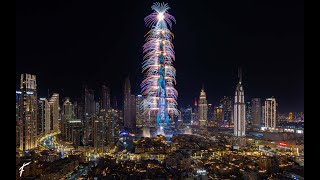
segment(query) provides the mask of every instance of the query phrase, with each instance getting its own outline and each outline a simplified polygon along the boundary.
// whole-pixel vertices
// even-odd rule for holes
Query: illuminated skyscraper
[[[55,93],[54,93],[50,99],[49,101],[50,107],[50,123],[51,123],[50,127],[53,129],[50,129],[54,132],[58,132],[60,131],[59,128],[59,94]]]
[[[71,120],[66,122],[66,140],[72,142],[73,142],[74,147],[77,149],[80,144],[81,140],[81,136],[82,136],[81,132],[82,128],[82,123],[80,119],[73,119]]]
[[[256,128],[260,129],[261,125],[261,114],[262,109],[261,102],[260,98],[253,98],[251,102],[252,106],[252,127],[255,128]]]
[[[214,112],[213,105],[212,104],[208,104],[208,122],[213,122],[213,116],[214,118],[213,114],[214,116]]]
[[[131,97],[130,101],[131,105],[130,106],[131,110],[130,114],[131,112],[131,122],[130,120],[131,127],[135,128],[136,126],[136,96],[132,94]]]
[[[36,77],[35,75],[27,74],[21,74],[20,87],[21,93],[19,97],[19,116],[20,132],[19,130],[20,138],[20,150],[28,150],[37,147],[37,113],[38,109],[37,104],[38,106],[37,91]]]
[[[49,134],[50,132],[50,105],[47,99],[45,98],[40,98],[38,102],[38,135],[42,135]]]
[[[98,152],[104,152],[104,148],[106,143],[106,130],[105,121],[103,117],[99,116],[95,116],[94,119],[93,126],[93,146],[95,151]]]
[[[19,102],[20,97],[19,96],[23,93],[20,91],[16,91],[16,147],[19,148],[20,146],[20,128],[21,124],[19,111],[20,107]]]
[[[134,95],[131,95],[131,85],[129,77],[129,75],[125,80],[123,88],[124,96],[123,113],[124,111],[124,127],[128,129],[130,129],[135,128],[135,115],[136,111],[135,106],[135,99]]]
[[[220,106],[214,107],[214,125],[217,127],[225,126],[225,122],[224,118],[223,107],[221,104]]]
[[[120,131],[119,126],[120,117],[121,113],[117,110],[112,109],[108,109],[106,112],[106,141],[107,145],[111,146],[115,145],[118,140]]]
[[[233,102],[233,98],[230,96],[224,96],[220,101],[220,105],[222,105],[223,111],[223,126],[230,126],[231,122],[233,122],[233,107],[234,103]]]
[[[203,88],[202,89],[200,93],[199,101],[198,105],[199,121],[199,126],[207,126],[208,111],[208,107],[206,98],[206,94]]]
[[[195,100],[192,108],[192,115],[191,124],[194,125],[199,125],[198,118],[199,120],[198,116],[199,118],[198,113],[198,102],[195,96]]]
[[[105,86],[104,84],[102,87],[102,94],[101,98],[102,96],[101,103],[101,109],[107,109],[111,108],[110,97],[110,88]]]
[[[84,132],[83,141],[85,145],[92,145],[93,133],[93,129],[94,123],[93,125],[95,113],[95,108],[94,91],[85,87],[84,89],[83,100],[84,109],[83,113],[82,121],[84,125]]]
[[[272,97],[273,98],[270,98],[266,99],[265,104],[265,110],[264,114],[265,120],[265,127],[269,129],[275,129],[276,127],[277,122],[276,119],[277,115],[276,110],[277,103],[276,105],[276,99]]]
[[[70,101],[71,100],[67,97],[66,97],[63,103],[61,115],[62,115],[61,122],[61,133],[64,138],[66,137],[66,133],[67,123],[68,122],[72,120],[73,120],[74,116],[73,105]]]
[[[262,107],[261,110],[262,108],[261,113],[261,125],[262,123],[265,128],[265,108],[264,103]]]
[[[143,99],[142,95],[137,95],[136,98],[136,124],[137,127],[142,127],[144,124],[143,107]]]
[[[169,7],[167,3],[154,3],[151,8],[155,11],[144,19],[147,26],[152,29],[146,34],[146,42],[143,47],[143,53],[144,53],[142,70],[145,74],[145,78],[141,84],[141,91],[144,98],[144,108],[149,117],[156,115],[156,123],[158,131],[163,134],[173,115],[179,116],[179,113],[176,108],[177,104],[176,98],[177,100],[178,93],[174,86],[176,82],[175,78],[176,74],[176,70],[173,66],[173,62],[175,59],[175,55],[172,42],[173,37],[173,33],[168,29],[172,27],[172,22],[175,22],[175,18],[168,13]]]
[[[246,102],[246,116],[245,114],[246,120],[246,127],[248,124],[248,127],[251,127],[252,123],[252,107],[251,102]]]
[[[242,84],[242,78],[241,69],[239,69],[239,82],[236,88],[235,94],[234,107],[234,136],[245,136],[245,126],[246,122],[245,111],[244,90]]]
[[[182,119],[184,124],[191,124],[192,118],[192,108],[190,107],[186,107],[188,108],[181,108],[181,113]]]

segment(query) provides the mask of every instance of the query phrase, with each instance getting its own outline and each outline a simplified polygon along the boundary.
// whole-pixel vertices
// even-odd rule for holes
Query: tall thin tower
[[[206,94],[204,90],[204,87],[203,87],[200,93],[198,108],[199,108],[198,113],[199,111],[199,125],[201,126],[205,126],[206,128],[207,124],[208,110],[208,106],[206,98]]]
[[[241,69],[240,67],[238,71],[239,81],[237,85],[235,93],[234,110],[234,136],[245,136],[245,105],[244,96],[244,92],[242,84],[242,74]]]
[[[123,88],[124,98],[123,110],[124,116],[124,127],[127,128],[133,128],[134,126],[132,122],[132,106],[131,87],[129,75],[125,80]]]
[[[141,91],[144,98],[144,105],[145,113],[151,114],[156,114],[156,123],[159,129],[163,129],[163,127],[167,126],[170,120],[170,116],[178,115],[177,104],[176,100],[178,95],[178,93],[174,86],[176,82],[175,78],[176,72],[175,68],[173,66],[173,62],[175,58],[172,41],[174,34],[168,29],[167,24],[171,29],[172,25],[172,21],[176,22],[174,17],[168,13],[169,7],[167,3],[160,3],[156,2],[151,7],[154,11],[144,19],[147,26],[152,29],[145,35],[146,39],[146,42],[143,47],[144,59],[142,70],[145,74],[145,78],[141,84]]]
[[[37,105],[37,92],[36,75],[26,74],[21,74],[21,78],[20,83],[21,94],[19,97],[19,120],[21,125],[20,126],[20,145],[19,149],[22,150],[28,150],[37,147],[37,118],[38,120],[37,113],[38,109]]]
[[[105,86],[106,85],[102,85],[102,89],[101,90],[102,94],[101,107],[102,109],[107,110],[105,109],[109,109],[111,108],[110,101],[110,88]]]

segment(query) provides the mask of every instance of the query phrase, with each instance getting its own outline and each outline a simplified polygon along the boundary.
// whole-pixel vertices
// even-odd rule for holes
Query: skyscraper
[[[206,98],[206,94],[203,88],[202,89],[200,93],[199,101],[198,105],[199,121],[199,125],[202,126],[206,126],[207,124],[208,111],[208,107]]]
[[[38,109],[37,104],[38,106],[37,91],[36,77],[35,75],[27,74],[21,74],[20,85],[21,95],[20,93],[19,100],[19,114],[20,132],[19,130],[20,138],[20,150],[28,150],[37,147],[37,113]]]
[[[208,122],[213,122],[213,116],[214,118],[213,114],[214,116],[214,112],[213,105],[212,104],[208,104]]]
[[[123,88],[124,96],[123,95],[124,99],[123,109],[124,115],[124,127],[128,129],[134,128],[135,126],[133,122],[134,117],[133,116],[133,111],[135,116],[135,111],[134,107],[132,107],[133,103],[135,103],[134,99],[131,94],[131,86],[129,76],[125,79],[125,80]],[[132,110],[134,109],[134,111]]]
[[[194,125],[199,125],[198,118],[199,120],[198,116],[199,118],[198,113],[198,102],[195,96],[195,100],[192,108],[192,115],[191,124]]]
[[[235,94],[234,109],[234,136],[245,136],[245,119],[246,121],[245,112],[245,107],[244,94],[244,90],[242,84],[242,78],[241,69],[239,69],[239,80],[238,84],[236,88]]]
[[[143,107],[143,99],[142,95],[137,95],[136,98],[136,124],[137,127],[142,127],[144,124]]]
[[[222,105],[223,111],[223,119],[224,123],[223,126],[230,126],[231,122],[233,122],[233,106],[234,104],[232,99],[234,99],[230,96],[224,96],[220,101],[220,105]]]
[[[64,138],[66,137],[66,133],[67,123],[68,122],[72,120],[74,116],[73,108],[73,104],[71,103],[69,98],[67,97],[66,97],[63,103],[62,109],[61,128],[61,133]]]
[[[223,107],[221,104],[220,106],[214,107],[214,118],[213,122],[214,120],[214,125],[217,127],[225,126],[225,122],[224,118]]]
[[[144,98],[144,108],[146,112],[151,117],[152,113],[156,113],[156,122],[159,133],[164,133],[164,130],[168,125],[173,115],[179,115],[177,108],[177,100],[178,93],[174,86],[176,83],[175,77],[176,75],[176,71],[172,64],[175,58],[172,41],[173,37],[173,33],[168,29],[172,27],[172,22],[175,22],[175,18],[168,13],[169,7],[167,3],[154,3],[151,8],[155,11],[144,19],[147,26],[152,29],[146,34],[146,42],[143,47],[143,53],[144,53],[142,70],[145,74],[145,78],[141,84],[141,91]]]
[[[192,118],[192,109],[190,106],[186,108],[181,108],[181,112],[182,118],[184,124],[191,124]]]
[[[114,109],[108,109],[106,112],[106,141],[107,145],[111,146],[115,145],[118,140],[120,131],[119,128],[120,112]]]
[[[50,127],[53,129],[50,129],[54,132],[59,132],[59,95],[60,94],[54,93],[50,99],[49,101],[50,107],[50,123],[51,123]]]
[[[20,128],[21,124],[19,111],[20,109],[19,101],[20,97],[19,96],[23,93],[20,91],[16,91],[16,147],[19,148],[20,146]]]
[[[82,119],[84,126],[84,132],[83,141],[85,145],[88,145],[92,144],[93,136],[93,132],[92,134],[94,123],[93,125],[95,113],[95,104],[94,95],[94,91],[85,87],[84,90],[83,98],[84,110],[83,112],[84,114],[82,118]]]
[[[47,99],[45,98],[40,98],[38,102],[38,135],[42,135],[49,134],[50,132],[50,105]]]
[[[261,123],[265,128],[265,108],[264,103],[262,107],[261,110],[262,108],[261,115]]]
[[[98,152],[104,152],[104,150],[106,138],[105,119],[104,121],[103,117],[96,116],[94,117],[93,128],[93,146],[95,151]]]
[[[261,114],[262,109],[261,102],[260,98],[253,98],[251,102],[252,106],[252,127],[255,128],[256,128],[260,129],[261,125]]]
[[[277,104],[276,103],[276,99],[272,97],[273,98],[270,98],[266,99],[265,104],[265,110],[264,114],[265,120],[265,127],[268,129],[275,129],[276,127],[277,122],[276,119],[277,116],[276,112],[276,108]]]
[[[101,108],[103,109],[107,109],[111,108],[110,97],[110,88],[105,86],[104,84],[102,87],[102,93]]]
[[[246,120],[246,127],[248,124],[248,127],[251,127],[252,123],[252,106],[250,101],[246,102],[246,116],[245,114]]]
[[[137,127],[136,126],[136,96],[132,94],[131,97],[130,101],[131,105],[130,104],[131,111],[130,113],[131,115],[130,125],[131,124],[130,126],[133,128]]]
[[[66,140],[73,142],[74,147],[77,149],[80,144],[82,135],[81,133],[82,127],[82,123],[80,119],[73,119],[71,120],[66,122]]]

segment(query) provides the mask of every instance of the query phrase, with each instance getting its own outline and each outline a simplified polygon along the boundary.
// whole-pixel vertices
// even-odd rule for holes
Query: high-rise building
[[[73,104],[71,103],[69,98],[67,97],[66,97],[63,103],[61,115],[62,115],[61,122],[61,133],[64,138],[66,137],[66,133],[67,123],[68,122],[74,119],[74,115]]]
[[[38,102],[38,135],[42,135],[49,134],[50,132],[50,105],[47,99],[45,98],[40,98]]]
[[[246,116],[245,114],[246,120],[246,127],[248,124],[248,127],[251,127],[252,123],[252,106],[250,101],[249,101],[245,103],[246,107]]]
[[[252,110],[251,108],[252,122],[252,126],[253,128],[257,128],[260,129],[261,125],[261,113],[262,109],[261,102],[260,98],[253,98],[251,102],[251,106]]]
[[[225,123],[223,110],[223,106],[222,105],[214,107],[214,118],[213,122],[214,120],[214,125],[217,127],[225,126],[226,125]]]
[[[111,108],[110,95],[110,88],[105,86],[104,84],[102,87],[102,94],[101,98],[102,96],[101,105],[101,109],[107,109]]]
[[[125,79],[125,80],[123,88],[124,96],[123,95],[124,99],[123,109],[124,117],[124,127],[127,128],[132,128],[133,126],[132,122],[132,118],[131,114],[132,110],[131,104],[132,106],[131,99],[132,101],[131,94],[131,86],[129,76]]]
[[[85,98],[84,96],[85,114],[87,116],[94,116],[96,111],[95,110],[95,105],[96,107],[94,96],[94,91],[90,89],[85,88],[84,90],[85,92],[84,91]]]
[[[84,106],[84,114],[82,118],[82,119],[84,126],[84,132],[83,141],[85,145],[92,145],[93,135],[92,130],[93,132],[93,125],[95,113],[95,108],[94,91],[85,87],[84,90],[83,102]]]
[[[21,95],[20,93],[19,100],[19,122],[20,126],[19,130],[20,140],[20,150],[28,150],[37,147],[37,113],[38,109],[37,104],[38,106],[37,91],[36,77],[35,75],[27,74],[21,74],[20,85]]]
[[[55,93],[54,93],[50,99],[49,101],[50,107],[50,121],[51,125],[50,125],[52,132],[57,132],[61,131],[59,129],[59,94]]]
[[[234,106],[234,136],[245,136],[245,127],[246,123],[245,110],[244,91],[242,84],[242,78],[241,69],[239,69],[239,81],[237,85],[235,93]]]
[[[198,113],[198,102],[195,96],[195,100],[192,108],[192,115],[191,124],[194,125],[199,125],[198,118],[199,120],[198,116],[199,118]]]
[[[41,100],[39,100],[43,98],[40,98],[38,101],[38,112],[37,119],[38,117],[37,126],[37,135],[38,137],[43,135],[43,134],[45,130],[45,102]]]
[[[119,111],[112,109],[108,109],[106,112],[106,141],[107,145],[112,146],[116,144],[118,140],[120,131],[118,123],[120,119],[121,115]]]
[[[21,121],[19,112],[20,108],[20,106],[19,102],[20,96],[22,93],[21,91],[16,91],[16,147],[19,148],[20,148],[20,133]]]
[[[272,97],[273,98],[270,98],[266,99],[265,104],[265,110],[264,114],[265,120],[265,127],[268,129],[275,129],[277,124],[276,117],[277,117],[276,108],[277,104],[276,103],[276,99]]]
[[[181,108],[181,112],[182,120],[184,124],[191,124],[192,118],[192,109],[190,106],[186,108]]]
[[[208,122],[213,122],[214,112],[213,105],[212,104],[208,104]]]
[[[95,116],[93,126],[94,124],[93,131],[93,146],[96,152],[104,152],[105,143],[106,137],[105,121],[103,117],[99,116]]]
[[[76,150],[81,143],[81,139],[82,133],[81,134],[82,128],[82,123],[80,119],[73,119],[71,120],[66,122],[66,140],[72,142]]]
[[[132,94],[131,97],[130,101],[131,105],[130,106],[131,110],[130,115],[131,113],[131,117],[130,124],[131,124],[130,127],[135,128],[136,126],[136,96]]]
[[[172,27],[172,22],[175,22],[175,18],[168,13],[169,6],[164,3],[154,3],[151,8],[155,11],[144,19],[146,23],[151,29],[146,36],[146,42],[143,47],[143,53],[145,54],[143,60],[142,70],[145,74],[145,78],[141,84],[141,91],[144,98],[144,107],[146,114],[151,115],[156,112],[156,123],[158,131],[158,134],[163,134],[173,117],[179,115],[177,108],[177,100],[178,93],[174,86],[176,83],[175,76],[176,78],[176,71],[173,65],[175,58],[173,43],[171,43],[173,35],[168,26]],[[155,18],[160,16],[164,18]],[[162,15],[166,14],[166,16]]]
[[[220,101],[220,105],[222,105],[223,111],[223,119],[224,117],[223,122],[224,122],[223,126],[230,126],[233,121],[233,98],[230,96],[224,96]]]
[[[261,114],[261,123],[265,128],[265,106],[263,105],[261,109],[262,109]]]
[[[202,126],[207,126],[208,109],[207,101],[206,98],[206,94],[203,88],[202,89],[200,93],[199,101],[198,105],[199,121],[199,125]]]
[[[142,127],[144,124],[143,107],[143,99],[142,95],[137,95],[136,98],[136,124],[137,127]]]

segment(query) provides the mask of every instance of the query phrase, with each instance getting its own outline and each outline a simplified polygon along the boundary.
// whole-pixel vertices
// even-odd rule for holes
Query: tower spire
[[[241,67],[238,67],[238,71],[239,83],[240,85],[242,82],[242,71]]]

